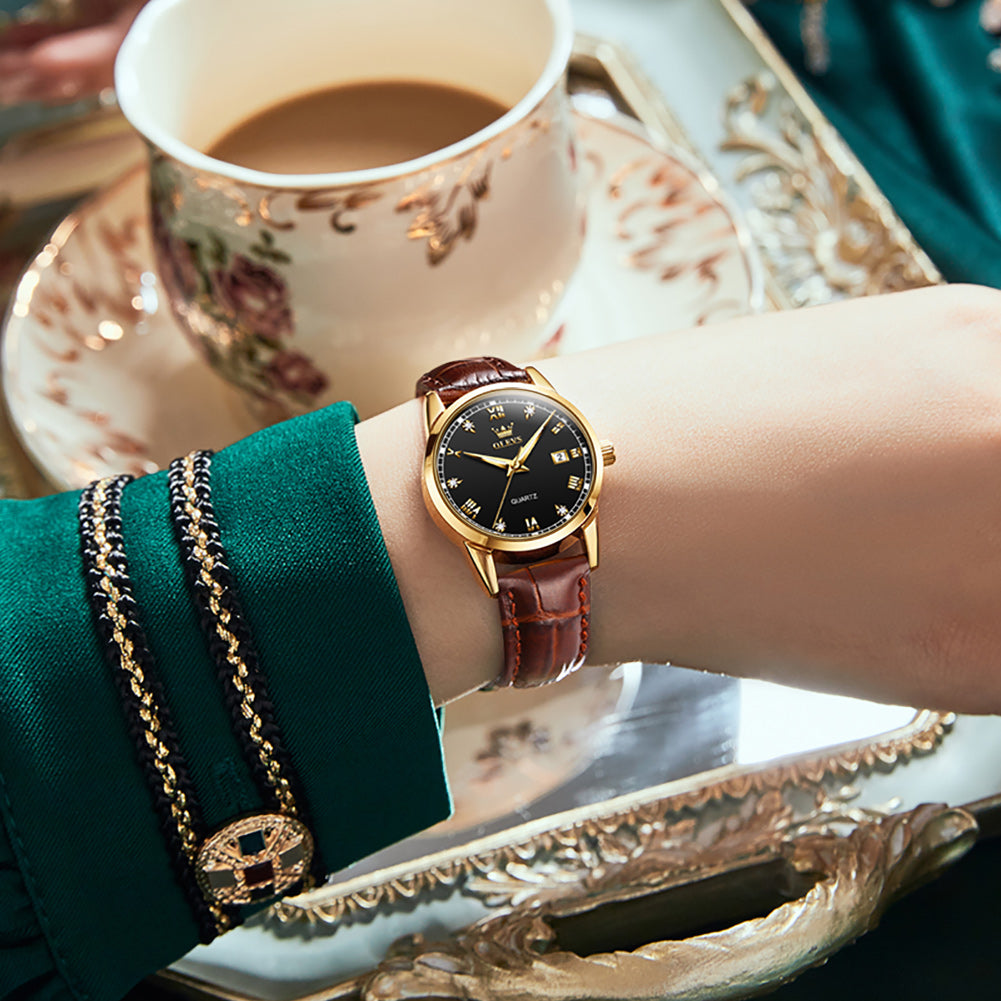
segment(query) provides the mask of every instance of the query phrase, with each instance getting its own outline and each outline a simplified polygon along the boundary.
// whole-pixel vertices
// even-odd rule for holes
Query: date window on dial
[[[557,465],[565,463],[569,461],[569,457],[567,451],[564,449],[551,452],[551,456],[553,464]]]

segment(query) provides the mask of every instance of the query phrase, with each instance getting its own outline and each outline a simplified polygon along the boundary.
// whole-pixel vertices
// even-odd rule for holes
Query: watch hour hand
[[[514,464],[511,459],[480,454],[467,451],[461,451],[463,456],[469,457],[506,470]]]

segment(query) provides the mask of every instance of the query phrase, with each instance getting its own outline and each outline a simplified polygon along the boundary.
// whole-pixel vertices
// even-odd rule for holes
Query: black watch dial
[[[505,389],[473,401],[452,420],[439,437],[434,466],[441,492],[456,514],[466,522],[492,536],[513,539],[531,539],[552,532],[574,518],[586,502],[593,488],[595,460],[589,439],[576,419],[561,404],[527,389]]]

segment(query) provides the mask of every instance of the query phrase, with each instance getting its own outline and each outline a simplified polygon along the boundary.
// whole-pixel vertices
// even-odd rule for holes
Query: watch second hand
[[[513,478],[513,475],[517,468],[513,462],[507,470],[507,479],[500,503],[491,526],[496,526],[500,517],[501,511]]]
[[[496,525],[500,516],[513,476],[514,472],[525,470],[523,463],[533,450],[546,426],[553,415],[551,412],[530,439],[510,462],[507,474],[507,482],[496,514],[492,524]]]

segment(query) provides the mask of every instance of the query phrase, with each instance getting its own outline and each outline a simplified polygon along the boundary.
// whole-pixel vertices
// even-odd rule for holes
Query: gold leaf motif
[[[283,231],[294,230],[297,225],[294,213],[329,212],[330,227],[343,235],[356,231],[357,224],[346,217],[347,213],[354,212],[380,200],[383,194],[371,188],[363,188],[345,192],[340,189],[321,189],[313,191],[300,192],[294,200],[292,217],[282,219],[277,217],[274,207],[275,200],[292,193],[280,190],[270,191],[259,199],[257,209],[258,215],[263,222],[272,229]]]
[[[728,94],[724,112],[725,137],[720,149],[744,155],[735,172],[737,183],[747,185],[753,207],[747,218],[757,241],[795,305],[815,304],[844,296],[876,294],[927,285],[941,280],[931,263],[913,244],[913,239],[886,203],[870,198],[865,188],[870,184],[829,125],[813,127],[789,96],[783,95],[774,76],[766,70],[745,81]]]
[[[471,240],[478,224],[478,203],[489,195],[492,164],[488,164],[478,173],[473,174],[477,161],[473,161],[460,178],[446,193],[430,183],[401,198],[396,205],[396,212],[417,212],[406,231],[409,240],[427,240],[427,260],[432,267],[446,260],[460,239]]]

